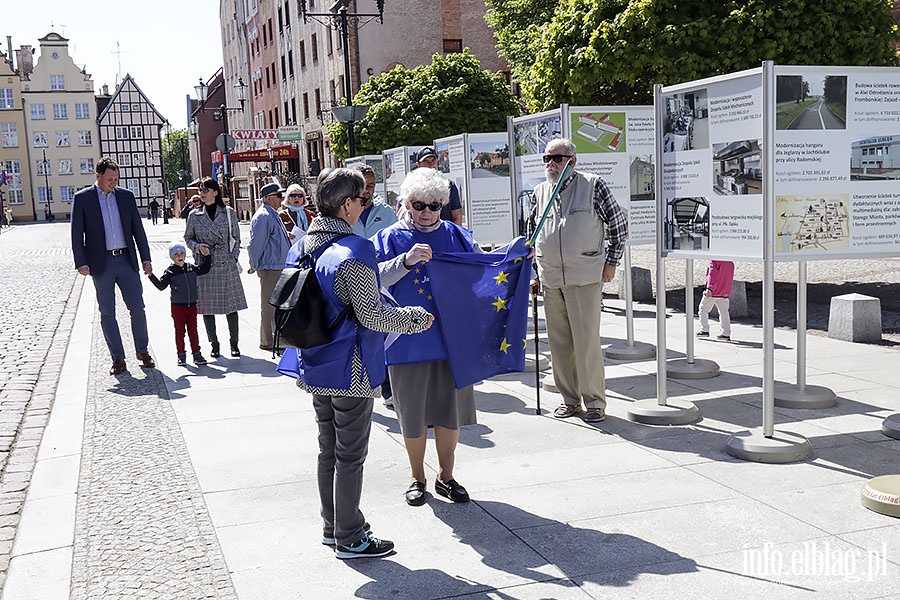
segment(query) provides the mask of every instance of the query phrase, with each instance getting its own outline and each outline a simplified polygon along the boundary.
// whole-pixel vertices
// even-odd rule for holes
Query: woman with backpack
[[[323,345],[299,350],[287,348],[279,365],[279,372],[296,377],[298,386],[312,394],[319,431],[318,484],[323,522],[323,544],[334,546],[336,558],[343,559],[384,556],[392,552],[394,543],[374,537],[359,507],[362,486],[363,464],[367,453],[374,399],[385,377],[384,333],[414,334],[427,330],[435,318],[422,307],[394,307],[381,302],[379,267],[372,242],[353,234],[351,228],[363,210],[361,202],[366,181],[358,171],[341,168],[320,173],[317,183],[317,200],[319,215],[312,220],[300,250],[296,244],[288,256],[288,266],[297,266],[300,253],[312,254],[315,260],[315,275],[325,301],[327,322],[332,323],[331,341]],[[405,272],[420,259],[419,250],[408,257],[402,256],[382,268]]]

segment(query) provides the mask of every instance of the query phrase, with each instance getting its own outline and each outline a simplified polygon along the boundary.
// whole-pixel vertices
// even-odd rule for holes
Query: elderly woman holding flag
[[[395,408],[398,416],[411,469],[411,483],[405,493],[405,500],[411,507],[425,504],[427,482],[424,465],[427,429],[433,426],[440,471],[433,487],[437,493],[455,502],[468,502],[468,491],[454,479],[455,450],[459,440],[459,427],[476,423],[475,400],[472,384],[456,390],[448,359],[448,350],[441,332],[436,326],[422,333],[402,336],[386,350]],[[408,272],[392,277],[383,272],[383,282],[400,305],[419,305],[432,314],[437,310],[430,277],[425,265],[438,253],[480,253],[470,231],[450,222],[440,220],[440,211],[449,200],[449,183],[437,170],[417,169],[406,177],[401,187],[401,196],[407,213],[403,219],[381,231],[372,238],[382,262],[405,254]]]

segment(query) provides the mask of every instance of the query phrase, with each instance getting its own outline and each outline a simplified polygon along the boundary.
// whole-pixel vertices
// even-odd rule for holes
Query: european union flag
[[[503,248],[487,253],[443,253],[435,255],[427,265],[432,292],[438,311],[437,320],[449,353],[449,361],[456,388],[460,389],[499,374],[524,370],[531,269],[530,249],[524,237],[519,237]]]

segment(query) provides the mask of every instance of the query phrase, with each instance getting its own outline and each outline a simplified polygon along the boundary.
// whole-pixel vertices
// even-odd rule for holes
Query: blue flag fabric
[[[456,388],[460,389],[499,374],[524,370],[528,310],[530,298],[531,259],[526,258],[531,250],[524,237],[519,237],[506,246],[489,253],[437,253],[427,264],[432,293],[438,310],[437,322],[448,350],[450,366]]]

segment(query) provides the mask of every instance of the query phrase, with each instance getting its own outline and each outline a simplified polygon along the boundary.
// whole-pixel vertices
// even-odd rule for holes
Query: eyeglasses
[[[305,194],[301,193],[293,193],[288,195],[291,198],[305,198]]]
[[[411,202],[411,206],[414,210],[419,211],[423,211],[427,208],[433,212],[438,212],[443,208],[443,204],[439,202],[427,203],[427,204],[419,201]]]
[[[279,192],[277,193],[270,194],[267,196],[274,196],[280,199],[283,198],[283,194]]]
[[[550,163],[552,161],[557,164],[561,163],[565,159],[571,158],[573,155],[559,154],[553,154],[551,155],[543,155],[542,158],[543,163],[546,164]]]

